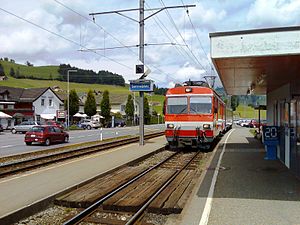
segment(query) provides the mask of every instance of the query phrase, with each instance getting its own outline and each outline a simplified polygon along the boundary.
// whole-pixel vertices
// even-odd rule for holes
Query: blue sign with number
[[[278,127],[279,126],[263,126],[263,132],[264,138],[264,142],[273,141],[277,141],[279,140]]]
[[[278,126],[263,126],[263,134],[264,142],[266,149],[266,155],[264,159],[269,160],[276,160],[277,158],[276,154],[277,152],[277,146],[279,143],[279,137]]]

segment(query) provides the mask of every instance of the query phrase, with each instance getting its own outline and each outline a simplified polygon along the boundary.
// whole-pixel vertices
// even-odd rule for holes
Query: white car
[[[34,126],[41,125],[38,122],[34,121],[25,121],[19,124],[14,126],[11,130],[12,133],[15,134],[19,132],[24,133],[26,133],[28,131]]]
[[[87,119],[83,120],[80,124],[80,126],[84,129],[89,129],[87,130],[93,129],[91,128],[97,129],[101,127],[101,123],[97,122],[99,121],[88,120],[90,119]]]
[[[240,126],[245,127],[249,127],[249,125],[251,121],[252,120],[243,120],[240,124]]]

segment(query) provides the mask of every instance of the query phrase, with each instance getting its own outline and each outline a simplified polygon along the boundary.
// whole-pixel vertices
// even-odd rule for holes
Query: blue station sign
[[[263,126],[263,130],[264,140],[266,142],[272,141],[276,141],[276,143],[279,139],[278,126]]]
[[[141,91],[146,92],[153,92],[153,86],[154,82],[152,80],[138,79],[136,80],[132,80],[128,81],[130,82],[130,91],[137,92]]]

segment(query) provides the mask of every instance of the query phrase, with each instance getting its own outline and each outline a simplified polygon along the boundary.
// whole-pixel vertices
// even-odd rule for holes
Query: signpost
[[[137,92],[143,91],[144,92],[152,92],[153,90],[153,86],[154,82],[151,80],[142,79],[139,79],[135,80],[130,80],[130,91]]]
[[[263,126],[263,137],[264,143],[266,150],[266,155],[264,159],[267,160],[276,160],[277,158],[276,156],[277,146],[279,143],[279,137],[278,126]]]

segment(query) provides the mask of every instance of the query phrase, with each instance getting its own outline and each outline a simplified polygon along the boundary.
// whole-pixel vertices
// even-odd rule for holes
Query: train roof
[[[218,95],[214,90],[208,87],[196,86],[181,86],[177,87],[171,88],[167,91],[166,95],[189,94],[214,94]],[[191,92],[187,92],[188,89],[191,89]]]

